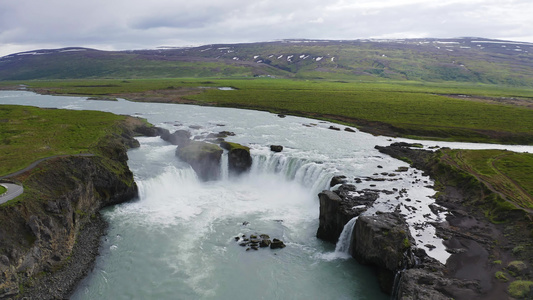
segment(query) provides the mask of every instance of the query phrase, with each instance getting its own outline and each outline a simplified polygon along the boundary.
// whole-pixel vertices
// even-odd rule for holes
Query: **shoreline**
[[[533,269],[531,265],[531,250],[525,249],[519,254],[516,250],[522,243],[530,241],[528,216],[526,212],[509,214],[504,222],[494,224],[484,213],[490,203],[491,192],[482,181],[469,182],[461,171],[450,166],[433,152],[419,149],[412,149],[407,145],[391,145],[386,147],[378,147],[379,151],[396,158],[406,157],[412,161],[411,166],[427,173],[435,181],[437,194],[436,203],[449,210],[445,222],[432,224],[436,229],[436,235],[442,239],[447,251],[451,254],[440,271],[429,270],[426,276],[431,276],[432,280],[424,283],[411,279],[408,283],[417,287],[409,289],[409,293],[421,289],[434,290],[455,299],[524,299],[511,295],[512,282],[531,280]],[[533,297],[528,287],[526,293]],[[514,265],[521,265],[515,269]]]
[[[398,127],[390,123],[379,121],[346,116],[295,110],[278,109],[277,107],[248,105],[237,103],[230,103],[222,104],[215,102],[204,102],[186,98],[192,94],[187,93],[183,94],[173,94],[165,90],[150,90],[145,93],[139,92],[126,92],[111,94],[106,94],[101,96],[115,98],[121,98],[133,102],[159,103],[185,104],[190,105],[224,107],[253,110],[315,119],[325,121],[338,123],[343,125],[356,127],[360,131],[374,135],[381,135],[391,137],[398,137],[419,140],[428,140],[458,142],[473,143],[482,143],[512,145],[533,145],[529,136],[521,133],[517,133],[501,131],[489,130],[482,128],[459,128],[456,130],[471,130],[471,135],[457,136],[442,135],[439,130],[448,128],[446,127],[433,126],[428,129],[423,127],[410,129]],[[79,97],[91,97],[91,95],[75,94],[61,94],[49,88],[42,88],[27,88],[23,91],[27,91],[42,95],[66,96]],[[21,91],[15,87],[5,87],[0,89],[1,90]],[[455,98],[450,95],[442,95],[451,98]]]

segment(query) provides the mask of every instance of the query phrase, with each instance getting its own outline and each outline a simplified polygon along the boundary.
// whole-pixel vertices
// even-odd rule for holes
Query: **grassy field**
[[[489,188],[499,194],[502,198],[507,200],[519,207],[527,209],[533,209],[533,154],[523,154],[500,150],[447,150],[446,157],[452,160],[455,165],[486,183]]]
[[[3,186],[0,185],[0,195],[1,195],[7,191],[7,189]]]
[[[25,167],[38,159],[56,155],[87,153],[91,152],[98,141],[108,133],[112,124],[126,118],[108,113],[89,111],[80,111],[49,109],[42,109],[24,106],[15,106],[1,105],[0,110],[0,175],[12,173]]]
[[[533,144],[533,89],[520,89],[497,85],[406,82],[376,82],[299,80],[264,78],[256,79],[223,79],[205,78],[201,79],[150,79],[128,80],[73,80],[51,81],[3,82],[2,85],[28,84],[32,89],[45,93],[78,95],[123,97],[137,101],[175,102],[248,108],[325,119],[358,126],[363,130],[375,133],[416,138],[516,144]],[[216,87],[234,87],[231,91],[217,89]],[[443,95],[468,95],[468,97],[449,97]]]

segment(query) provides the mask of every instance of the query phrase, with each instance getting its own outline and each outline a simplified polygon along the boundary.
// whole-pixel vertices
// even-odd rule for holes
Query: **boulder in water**
[[[342,175],[338,175],[340,176],[335,176],[331,179],[330,186],[331,187],[332,187],[338,184],[342,184],[346,182],[346,176]]]
[[[248,171],[251,167],[252,163],[252,159],[250,153],[250,148],[236,143],[226,142],[224,141],[220,143],[220,147],[224,149],[228,150],[228,169],[231,174],[235,175],[239,175],[243,173]]]
[[[272,243],[270,239],[262,239],[259,245],[259,246],[263,248],[265,247],[269,247],[271,244]]]
[[[166,141],[174,145],[177,145],[181,147],[186,146],[191,141],[190,139],[191,135],[188,131],[184,130],[178,130],[171,134],[168,130],[164,129],[161,130],[161,138]]]
[[[270,148],[271,151],[274,152],[282,152],[283,150],[283,146],[279,145],[271,145]]]
[[[223,151],[218,145],[199,141],[192,141],[185,146],[177,148],[176,155],[182,160],[190,164],[200,178],[205,181],[218,179],[220,172],[220,162]]]
[[[275,238],[271,240],[269,235],[265,234],[257,235],[253,234],[248,237],[246,235],[242,235],[242,237],[235,237],[235,241],[238,242],[240,246],[244,247],[249,246],[246,250],[252,249],[257,250],[260,248],[266,248],[270,247],[270,249],[279,249],[287,247],[281,240]]]
[[[273,249],[279,249],[284,248],[287,246],[283,243],[284,242],[278,239],[273,239],[270,245],[270,248]]]

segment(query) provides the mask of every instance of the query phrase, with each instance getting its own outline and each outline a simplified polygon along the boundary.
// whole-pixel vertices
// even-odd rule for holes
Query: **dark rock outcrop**
[[[352,254],[360,263],[373,265],[388,270],[395,272],[404,268],[411,267],[413,263],[408,260],[405,256],[406,252],[409,251],[414,242],[409,230],[408,223],[397,213],[383,213],[373,216],[360,216],[355,224],[352,244],[354,245]]]
[[[147,122],[145,126],[140,126],[135,129],[136,132],[142,136],[153,137],[159,136],[161,133],[161,128],[153,126],[152,126],[149,124]]]
[[[532,255],[524,253],[515,253],[518,245],[531,242],[531,219],[523,215],[514,215],[517,209],[497,211],[493,209],[494,205],[498,208],[497,196],[483,182],[467,171],[454,164],[449,149],[443,148],[434,152],[423,150],[417,144],[395,143],[387,147],[376,147],[379,151],[409,162],[413,166],[430,175],[436,182],[435,187],[440,192],[435,202],[450,211],[446,218],[446,222],[435,223],[436,235],[445,239],[443,243],[451,255],[444,265],[427,257],[416,267],[402,272],[397,293],[397,299],[510,299],[509,280],[517,280],[509,276],[509,269],[504,267],[511,261],[528,259]],[[487,210],[492,218],[503,218],[504,224],[495,224],[488,218]],[[523,275],[521,280],[531,280],[530,275]],[[514,214],[509,216],[504,213]],[[418,258],[424,257],[418,254]]]
[[[284,248],[286,247],[284,243],[282,243],[284,242],[278,239],[273,239],[271,245],[270,243],[270,248],[273,249],[279,249]]]
[[[235,237],[234,240],[242,247],[247,247],[245,251],[254,250],[258,250],[261,248],[279,249],[285,248],[286,246],[283,241],[276,238],[271,239],[269,235],[265,234],[259,234],[261,235],[254,234],[248,235],[250,236],[244,235]]]
[[[228,170],[231,175],[239,175],[243,173],[248,171],[251,167],[252,163],[252,158],[250,154],[250,151],[249,147],[243,146],[239,144],[235,143],[225,142],[225,141],[220,143],[220,147],[224,149],[228,150]]]
[[[338,175],[340,176],[335,176],[331,179],[330,186],[331,187],[332,187],[338,184],[342,184],[346,182],[346,176],[342,175]]]
[[[171,134],[167,131],[163,130],[161,137],[164,140],[174,145],[178,145],[179,147],[183,147],[187,145],[191,142],[191,133],[185,130],[178,130]]]
[[[197,174],[199,178],[205,181],[214,180],[218,179],[220,175],[220,162],[223,151],[218,145],[199,141],[192,141],[185,146],[176,148],[176,156],[182,160],[190,164]]]
[[[370,191],[362,191],[362,195],[354,196],[350,194],[352,192],[356,190],[355,186],[343,184],[336,192],[326,190],[318,194],[320,203],[319,226],[316,237],[328,241],[332,243],[336,243],[346,223],[366,210],[371,203],[377,199],[377,193]]]
[[[274,152],[282,152],[283,150],[283,146],[279,145],[271,145],[270,148],[271,151]]]
[[[354,230],[352,237],[352,256],[362,264],[371,265],[377,268],[378,274],[378,278],[382,290],[387,293],[392,294],[396,275],[399,271],[415,266],[415,259],[411,251],[411,247],[414,243],[407,224],[404,218],[397,213],[380,213],[374,216],[360,216],[355,223]]]
[[[399,278],[397,289],[394,296],[398,299],[403,300],[410,300],[429,299],[441,300],[458,299],[456,295],[461,295],[459,299],[478,299],[479,282],[471,280],[462,280],[455,278],[450,278],[445,275],[445,267],[441,264],[430,257],[426,256],[424,260],[417,268],[408,269],[398,274]]]

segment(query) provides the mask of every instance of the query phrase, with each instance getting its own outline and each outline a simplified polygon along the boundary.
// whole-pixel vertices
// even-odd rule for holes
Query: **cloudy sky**
[[[0,0],[0,56],[18,52],[47,48],[56,48],[74,46],[90,47],[105,50],[152,49],[161,46],[187,46],[217,43],[233,43],[267,41],[295,38],[320,39],[399,38],[432,37],[442,38],[470,36],[533,42],[533,1],[529,0],[223,0],[9,0]]]

